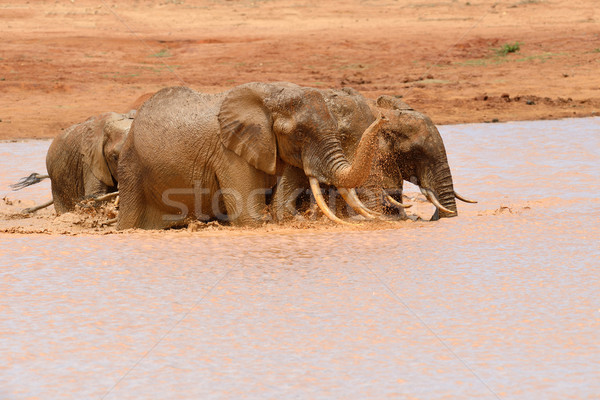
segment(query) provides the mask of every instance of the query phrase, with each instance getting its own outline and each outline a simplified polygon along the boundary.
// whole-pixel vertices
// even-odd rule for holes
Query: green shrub
[[[508,44],[510,43],[505,44],[500,48],[496,51],[498,55],[503,56],[505,56],[510,53],[514,53],[519,51],[520,49],[520,43],[518,42],[513,43],[515,44]]]

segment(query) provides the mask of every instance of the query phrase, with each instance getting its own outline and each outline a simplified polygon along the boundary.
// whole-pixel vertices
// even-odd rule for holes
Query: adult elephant
[[[365,128],[352,156],[353,162],[348,161],[341,146],[335,118],[331,115],[322,93],[315,89],[302,87],[289,83],[255,83],[243,84],[221,94],[203,94],[184,87],[171,87],[159,91],[140,108],[124,146],[119,165],[119,189],[121,200],[118,218],[118,229],[136,228],[159,229],[183,224],[187,218],[206,220],[223,218],[236,225],[256,224],[265,220],[266,194],[276,181],[276,175],[288,164],[300,169],[303,174],[320,182],[342,188],[352,188],[360,185],[368,176],[379,130],[386,123],[384,118],[374,118]]]
[[[37,183],[46,178],[51,179],[52,200],[40,206],[24,210],[24,212],[32,212],[49,205],[53,203],[57,214],[72,211],[77,203],[87,197],[96,197],[117,191],[118,174],[117,169],[119,156],[135,115],[135,109],[126,114],[110,112],[91,117],[84,122],[71,126],[54,138],[48,150],[46,160],[48,175],[32,174],[11,187],[16,190]]]
[[[456,198],[468,202],[474,202],[459,195],[454,191],[452,177],[442,137],[430,118],[423,114],[414,110],[399,99],[391,96],[381,96],[375,101],[369,100],[350,87],[339,90],[322,90],[327,106],[336,119],[343,149],[348,154],[352,154],[361,138],[364,128],[373,122],[376,115],[383,113],[387,116],[388,121],[382,130],[377,148],[377,154],[369,177],[357,191],[362,204],[358,204],[360,213],[369,219],[381,214],[394,214],[401,218],[406,218],[402,201],[403,179],[420,187],[422,192],[437,208],[431,220],[436,220],[442,217],[452,217],[457,215]],[[286,166],[273,198],[274,213],[278,219],[284,219],[295,213],[297,195],[310,183],[303,174],[292,166]]]

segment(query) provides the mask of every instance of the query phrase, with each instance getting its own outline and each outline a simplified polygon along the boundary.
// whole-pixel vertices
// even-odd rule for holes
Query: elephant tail
[[[17,183],[13,184],[10,185],[13,191],[21,190],[22,189],[31,185],[36,184],[49,177],[48,175],[41,175],[37,173],[32,173],[32,174],[26,177],[20,179]]]

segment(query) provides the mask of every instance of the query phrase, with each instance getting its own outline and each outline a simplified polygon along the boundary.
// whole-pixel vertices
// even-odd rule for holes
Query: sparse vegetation
[[[567,53],[556,53],[546,52],[546,53],[528,56],[515,60],[518,62],[526,62],[534,60],[538,60],[542,63],[546,62],[548,60],[553,58],[554,57],[562,56],[566,56],[569,54]]]
[[[123,73],[117,72],[113,74],[102,74],[102,77],[105,78],[121,79],[122,78],[132,78],[140,75],[137,73]]]
[[[490,56],[486,58],[465,60],[461,62],[454,62],[453,65],[472,66],[481,66],[496,65],[513,62],[529,62],[536,61],[541,63],[545,63],[546,61],[556,57],[562,57],[570,55],[564,52],[560,53],[555,53],[547,52],[541,54],[531,55],[520,58],[506,58],[501,54],[497,54]]]
[[[496,53],[501,56],[505,56],[510,53],[515,53],[519,51],[520,49],[520,43],[518,42],[513,43],[515,44],[510,44],[508,43],[503,45],[503,46],[496,50]]]
[[[159,58],[166,57],[170,57],[172,56],[168,49],[165,48],[156,53],[149,56],[150,57],[155,57]]]
[[[465,60],[464,62],[456,62],[452,63],[455,65],[472,66],[487,66],[489,62],[487,59],[473,59],[469,60]]]

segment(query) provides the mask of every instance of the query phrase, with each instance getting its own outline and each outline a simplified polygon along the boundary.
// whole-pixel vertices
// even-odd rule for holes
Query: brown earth
[[[54,137],[61,129],[104,111],[127,111],[140,96],[170,85],[186,85],[202,91],[215,92],[249,81],[291,81],[306,86],[325,87],[351,86],[373,98],[381,94],[400,95],[415,108],[430,115],[437,124],[590,116],[600,112],[600,18],[596,0],[535,0],[483,1],[443,0],[295,2],[290,0],[238,1],[134,1],[72,0],[57,2],[16,1],[0,4],[0,139]],[[502,55],[497,49],[518,42],[520,50]]]

